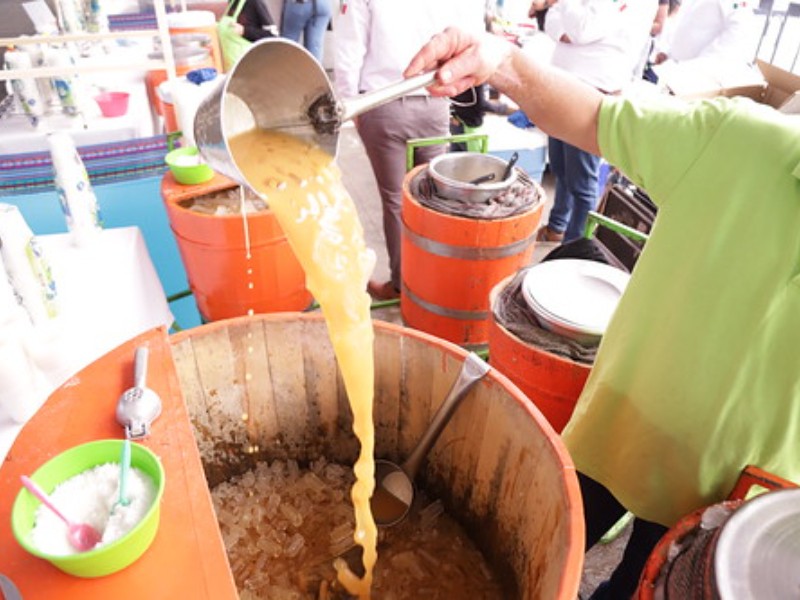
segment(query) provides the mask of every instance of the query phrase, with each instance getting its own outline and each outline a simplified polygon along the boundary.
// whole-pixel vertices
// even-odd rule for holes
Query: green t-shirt
[[[691,511],[727,498],[744,466],[751,464],[800,483],[800,119],[742,99],[718,99],[692,103],[669,102],[671,107],[638,104],[621,98],[607,98],[601,107],[598,137],[603,156],[644,189],[660,207],[656,222],[627,289],[603,339],[595,365],[574,414],[563,436],[579,470],[608,487],[621,503],[639,517],[670,526]]]

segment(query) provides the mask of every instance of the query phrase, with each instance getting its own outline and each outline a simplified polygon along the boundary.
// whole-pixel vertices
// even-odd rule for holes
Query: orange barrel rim
[[[401,315],[407,325],[466,347],[484,346],[487,342],[490,316],[489,296],[495,284],[530,262],[535,244],[536,231],[542,216],[544,191],[534,182],[539,192],[540,201],[524,213],[503,219],[483,220],[444,214],[427,208],[417,201],[412,192],[411,183],[428,165],[419,165],[404,177],[402,193],[402,278]]]
[[[240,214],[215,216],[203,214],[181,206],[185,201],[207,194],[235,188],[238,184],[218,173],[207,183],[187,186],[177,183],[171,173],[167,172],[162,179],[161,192],[168,216],[199,312],[205,321],[212,321],[250,314],[304,310],[310,306],[312,298],[305,285],[305,274],[274,214],[270,210],[247,214],[251,255],[248,260],[243,218]]]
[[[714,505],[699,508],[683,518],[666,533],[651,551],[642,573],[638,587],[634,596],[635,600],[654,600],[656,587],[663,569],[670,561],[669,553],[673,543],[679,542],[691,534],[698,528],[706,510],[716,507],[729,511],[731,515],[746,502],[751,488],[756,487],[766,490],[774,490],[796,488],[797,484],[753,465],[747,465],[740,474],[736,484],[726,500]],[[703,592],[707,598],[717,598],[715,577],[712,560],[717,541],[715,537],[709,544],[708,552],[704,559],[704,569]],[[723,523],[718,529],[722,529]]]
[[[663,570],[671,561],[669,553],[673,543],[679,543],[695,532],[700,525],[704,513],[709,509],[718,506],[733,512],[743,503],[742,499],[724,501],[716,505],[699,508],[683,518],[662,537],[651,552],[645,565],[636,594],[636,600],[654,600],[656,588]],[[704,598],[714,598],[713,580],[708,578],[712,575],[711,563],[713,556],[713,551],[720,528],[719,527],[698,558],[704,564],[700,571],[704,576],[702,582],[703,588],[702,593]]]
[[[490,297],[491,316],[489,326],[489,354],[492,365],[502,372],[518,386],[529,399],[545,416],[556,432],[560,433],[570,419],[591,370],[591,365],[572,360],[547,351],[523,340],[511,332],[495,319],[493,308],[500,293],[513,279],[514,274],[499,282],[492,291]]]

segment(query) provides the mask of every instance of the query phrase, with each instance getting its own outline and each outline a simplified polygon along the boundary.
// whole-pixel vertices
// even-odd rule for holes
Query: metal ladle
[[[511,156],[508,162],[502,177],[502,182],[508,179],[512,172],[512,170],[519,158],[519,153],[515,151]]]
[[[435,79],[435,71],[395,82],[383,88],[348,99],[337,99],[332,90],[316,99],[309,107],[306,113],[312,125],[317,133],[324,134],[332,133],[337,134],[342,123],[385,103],[403,96],[433,83]]]
[[[136,349],[134,369],[134,386],[125,391],[119,399],[116,408],[116,418],[119,424],[124,427],[127,439],[135,440],[149,436],[151,423],[160,415],[162,407],[161,400],[154,390],[147,388],[146,383],[149,353],[147,346],[141,346]]]
[[[502,174],[501,181],[506,181],[510,176],[515,165],[519,158],[519,154],[515,151],[511,156]],[[480,185],[480,184],[495,180],[497,174],[493,173],[489,173],[469,181],[470,184],[475,185]]]
[[[253,44],[203,101],[195,114],[194,137],[203,159],[215,170],[241,183],[248,184],[231,157],[227,139],[255,128],[280,131],[319,146],[333,156],[337,153],[339,131],[342,123],[378,106],[430,84],[435,80],[435,71],[397,82],[382,89],[350,99],[338,99],[323,67],[305,48],[289,40],[271,37]]]
[[[492,181],[496,178],[495,173],[490,173],[482,176],[480,176],[468,182],[473,185],[478,185]]]
[[[491,367],[475,353],[470,353],[464,363],[455,382],[413,451],[401,467],[388,460],[375,460],[375,474],[376,486],[370,503],[376,524],[383,526],[394,525],[403,519],[409,511],[414,497],[414,489],[413,482],[423,461],[461,401],[475,384],[486,375]]]

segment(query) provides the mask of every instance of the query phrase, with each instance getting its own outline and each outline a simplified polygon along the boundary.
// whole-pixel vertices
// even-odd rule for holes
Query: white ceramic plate
[[[800,489],[788,489],[765,493],[743,504],[722,527],[714,553],[715,584],[722,599],[763,599],[798,598],[800,587]]]
[[[616,308],[618,302],[626,288],[630,275],[620,269],[600,262],[580,259],[559,259],[541,263],[531,268],[523,280],[522,293],[531,309],[541,319],[574,331],[578,334],[587,334],[591,336],[601,336]]]

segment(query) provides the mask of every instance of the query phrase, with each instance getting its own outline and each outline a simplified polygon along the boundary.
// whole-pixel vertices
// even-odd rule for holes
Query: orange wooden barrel
[[[416,199],[412,190],[412,181],[426,166],[422,165],[408,173],[403,183],[402,204],[403,231],[402,240],[402,280],[401,313],[406,325],[466,347],[482,346],[488,342],[489,316],[489,295],[494,285],[530,262],[535,242],[535,233],[541,218],[543,202],[538,202],[528,211],[512,217],[493,220],[472,219],[440,213],[424,206]]]
[[[159,85],[167,80],[168,76],[166,70],[152,70],[147,72],[144,79],[149,102],[151,106],[159,116],[164,116],[165,110],[165,105],[158,93],[158,89]],[[177,56],[175,68],[177,77],[182,76],[193,70],[213,67],[213,62],[211,56],[206,52],[197,52],[193,53],[188,53],[184,56]],[[166,131],[174,131],[177,129],[167,129]]]
[[[560,433],[569,420],[591,370],[591,365],[579,362],[554,354],[521,339],[498,322],[491,310],[488,337],[489,353],[491,364],[512,380],[542,412],[556,432]],[[494,306],[497,297],[514,277],[509,276],[495,286],[490,296],[490,306]]]
[[[726,501],[707,507],[702,507],[684,517],[665,534],[651,552],[645,565],[634,600],[652,600],[664,597],[663,587],[668,577],[674,577],[682,587],[669,597],[679,594],[681,598],[698,598],[704,600],[714,600],[718,598],[713,562],[716,543],[723,525],[718,526],[714,533],[704,539],[698,535],[705,512],[711,509],[733,513],[744,504],[752,487],[759,487],[768,490],[787,489],[797,487],[795,483],[751,465],[742,470],[736,485]],[[685,566],[676,566],[676,558],[672,544],[681,544],[683,548],[681,554],[689,558]]]
[[[685,541],[694,539],[701,526],[701,521],[709,507],[703,507],[684,517],[664,535],[651,553],[643,573],[644,582],[640,582],[636,598],[640,600],[653,600],[656,596],[655,590],[659,584],[659,578],[670,570],[670,550],[674,544],[686,544],[692,554],[690,558],[694,568],[692,584],[688,584],[690,577],[681,575],[681,581],[687,581],[683,590],[684,598],[703,599],[711,600],[715,598],[712,570],[713,554],[717,539],[720,532],[718,527],[708,535],[703,542],[694,542],[697,546]],[[733,512],[742,504],[743,500],[733,500],[715,505],[718,509]]]
[[[245,315],[250,312],[261,313],[303,310],[311,304],[312,298],[305,286],[305,275],[273,213],[268,211],[247,214],[250,247],[250,259],[247,255],[244,220],[240,214],[226,215],[209,215],[190,210],[186,206],[192,198],[236,187],[234,182],[220,175],[203,184],[191,186],[178,184],[171,173],[166,173],[162,181],[161,191],[169,219],[199,312],[206,321],[211,321]]]

